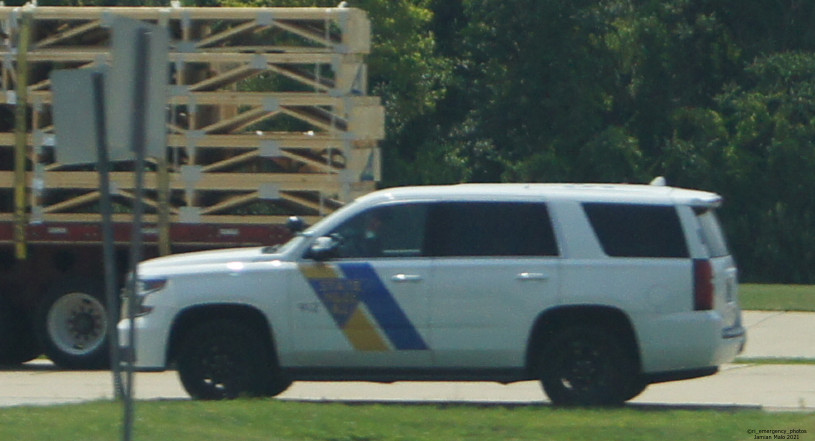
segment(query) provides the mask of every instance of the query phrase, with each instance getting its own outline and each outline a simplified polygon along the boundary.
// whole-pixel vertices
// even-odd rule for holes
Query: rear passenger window
[[[455,202],[431,205],[425,248],[429,256],[557,256],[558,251],[546,205],[541,203]]]
[[[584,203],[583,207],[596,234],[606,254],[613,257],[648,257],[679,258],[688,257],[688,252],[682,228],[676,210],[673,206],[619,204],[607,203]]]

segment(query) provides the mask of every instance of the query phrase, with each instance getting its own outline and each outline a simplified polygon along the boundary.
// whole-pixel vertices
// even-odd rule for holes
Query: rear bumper
[[[726,328],[722,331],[722,339],[743,339],[746,343],[746,329],[740,325]],[[741,353],[743,349],[743,344],[742,347],[739,353]]]
[[[640,320],[636,327],[641,348],[643,373],[647,375],[662,376],[667,372],[687,372],[702,371],[733,361],[737,355],[743,351],[746,343],[746,331],[740,324],[725,327],[720,314],[713,311],[674,314],[670,316],[658,316],[651,319]]]

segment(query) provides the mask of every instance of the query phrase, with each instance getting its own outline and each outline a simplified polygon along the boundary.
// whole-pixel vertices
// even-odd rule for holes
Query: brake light
[[[694,278],[694,310],[698,311],[713,310],[714,296],[715,290],[713,282],[713,268],[710,261],[706,259],[695,259],[693,262]]]

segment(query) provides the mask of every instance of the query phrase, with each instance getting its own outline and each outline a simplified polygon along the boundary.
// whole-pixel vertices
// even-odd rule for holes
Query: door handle
[[[392,275],[391,280],[395,282],[418,282],[422,280],[422,276],[418,275],[410,274],[397,274],[393,276]]]
[[[542,273],[528,272],[522,272],[517,275],[515,279],[522,281],[541,281],[546,280],[550,277]]]

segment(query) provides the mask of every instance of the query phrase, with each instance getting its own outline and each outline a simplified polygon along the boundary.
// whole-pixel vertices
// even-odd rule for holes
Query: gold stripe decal
[[[356,309],[346,324],[344,331],[346,336],[356,350],[365,351],[387,351],[390,349],[370,320],[360,307]]]

